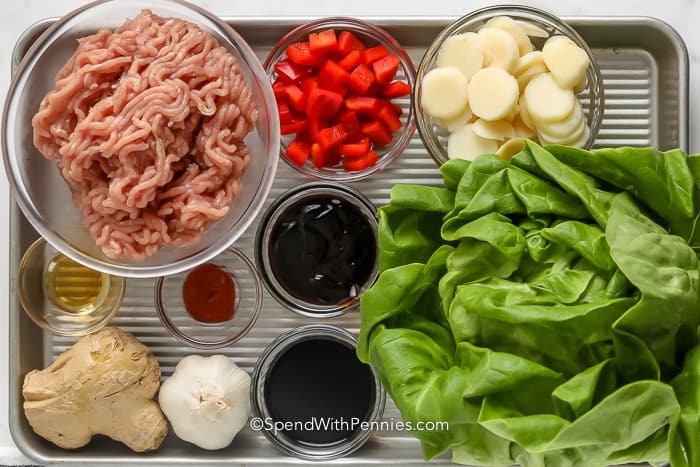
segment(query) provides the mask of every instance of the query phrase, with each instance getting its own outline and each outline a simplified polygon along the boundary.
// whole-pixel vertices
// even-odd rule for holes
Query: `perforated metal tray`
[[[652,145],[664,149],[688,147],[688,58],[686,48],[680,36],[666,24],[652,18],[617,18],[577,17],[564,19],[578,30],[594,51],[603,74],[605,86],[605,118],[596,143],[597,147],[629,145],[634,146]],[[21,389],[24,376],[29,370],[45,367],[72,344],[73,340],[50,335],[37,327],[23,313],[15,292],[18,264],[25,249],[38,237],[14,203],[11,209],[9,322],[10,388],[10,426],[13,439],[24,454],[38,463],[67,462],[92,465],[97,463],[186,464],[231,464],[300,462],[277,451],[260,433],[245,429],[227,449],[211,452],[198,449],[169,435],[159,450],[148,454],[135,454],[116,442],[97,436],[89,446],[76,451],[62,450],[35,435],[23,415]],[[161,325],[153,306],[153,280],[130,280],[124,305],[112,324],[132,333],[152,349],[161,365],[164,377],[170,375],[179,358],[192,353],[206,353],[184,346],[172,338]],[[416,134],[402,157],[386,170],[354,185],[379,206],[388,202],[389,191],[394,182],[430,184],[441,184],[439,171]],[[271,340],[284,331],[313,321],[283,309],[267,294],[261,316],[248,336],[230,348],[218,351],[234,358],[239,365],[248,370],[252,369],[260,352]],[[408,432],[380,431],[357,453],[336,463],[404,464],[423,461],[419,443]],[[385,28],[403,44],[416,64],[431,41],[453,18],[370,17],[364,18]],[[312,18],[244,18],[227,20],[255,49],[262,61],[270,49],[288,30]],[[281,162],[268,203],[288,188],[306,180]],[[54,21],[46,20],[29,27],[17,44],[13,58],[13,69],[36,38]],[[359,312],[324,321],[358,333]],[[255,226],[235,243],[252,258]],[[399,412],[389,399],[384,419],[400,420]],[[436,461],[450,462],[447,454]]]

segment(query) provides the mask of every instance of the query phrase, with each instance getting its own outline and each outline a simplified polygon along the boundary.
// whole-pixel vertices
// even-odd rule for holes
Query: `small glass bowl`
[[[318,318],[332,318],[343,314],[358,307],[361,294],[369,288],[376,280],[378,273],[378,256],[375,260],[374,267],[366,282],[359,287],[355,296],[349,297],[340,303],[323,305],[309,302],[295,296],[284,288],[273,272],[270,258],[271,236],[277,222],[289,207],[304,199],[319,196],[333,196],[351,204],[361,213],[371,228],[375,238],[375,246],[378,238],[377,230],[376,207],[362,194],[358,191],[342,184],[323,182],[311,182],[291,189],[279,196],[265,212],[259,224],[256,235],[255,256],[257,266],[266,288],[275,299],[281,304],[292,311],[303,316]]]
[[[344,17],[330,17],[309,22],[292,30],[279,41],[270,52],[263,66],[271,82],[278,77],[274,69],[275,64],[286,57],[285,52],[288,46],[301,41],[306,41],[310,33],[333,29],[338,33],[342,31],[350,31],[368,47],[383,45],[392,53],[397,55],[401,62],[395,80],[405,80],[413,89],[415,82],[416,71],[412,61],[402,46],[385,30],[362,20]],[[297,165],[286,156],[287,145],[294,139],[295,135],[281,135],[280,157],[290,166],[301,173],[315,179],[344,182],[360,180],[383,169],[400,156],[408,145],[415,131],[415,120],[411,95],[405,97],[395,98],[391,101],[400,106],[404,112],[400,118],[402,125],[393,135],[393,139],[390,144],[376,151],[379,158],[376,164],[361,171],[346,172],[341,166],[316,168],[309,159],[303,166]]]
[[[160,320],[173,337],[185,344],[198,349],[216,349],[228,346],[243,338],[253,327],[261,311],[263,294],[259,276],[252,262],[241,252],[235,248],[231,247],[207,263],[217,266],[227,272],[233,280],[235,293],[234,314],[230,320],[214,323],[197,322],[188,312],[183,301],[183,284],[190,270],[175,275],[159,277],[155,284],[155,302]]]
[[[19,265],[18,282],[18,293],[21,304],[28,316],[39,326],[56,335],[77,337],[95,332],[106,326],[116,314],[121,306],[126,288],[126,280],[122,277],[97,272],[79,265],[60,253],[42,238],[38,238],[26,251]],[[54,286],[72,290],[71,295],[74,300],[78,294],[85,298],[84,291],[76,290],[84,287],[86,278],[82,272],[99,275],[101,283],[99,293],[90,304],[80,309],[75,308],[75,303],[66,300],[67,295],[58,293]],[[56,271],[56,264],[62,265],[64,273],[61,277],[54,276],[53,282],[48,279],[52,271]]]
[[[273,368],[280,357],[294,345],[305,340],[326,339],[341,343],[355,350],[357,343],[357,338],[345,329],[335,326],[320,324],[311,324],[292,329],[279,336],[268,345],[259,358],[252,374],[250,390],[250,399],[253,416],[266,422],[260,428],[265,437],[281,450],[300,459],[319,461],[326,461],[343,457],[353,453],[371,438],[383,416],[386,399],[386,395],[376,371],[370,366],[373,379],[374,392],[371,407],[363,422],[367,422],[370,429],[366,430],[359,429],[347,439],[331,444],[314,445],[296,441],[288,436],[284,432],[269,428],[268,420],[274,421],[266,401],[266,383]]]
[[[527,6],[509,5],[498,5],[480,9],[460,18],[440,32],[426,52],[419,66],[416,81],[416,85],[413,89],[413,104],[419,134],[432,158],[440,165],[449,160],[447,153],[447,141],[448,133],[435,123],[429,115],[424,112],[421,105],[422,89],[421,84],[424,76],[436,66],[438,53],[445,40],[451,36],[467,32],[475,32],[493,18],[500,16],[508,16],[516,21],[534,26],[546,32],[549,36],[556,35],[566,36],[583,49],[590,59],[590,64],[587,70],[587,87],[577,95],[583,107],[589,131],[589,137],[583,148],[590,149],[593,145],[602,124],[604,108],[604,89],[602,75],[594,55],[582,37],[570,26],[557,17],[544,11]],[[536,50],[540,50],[546,38],[529,36]]]

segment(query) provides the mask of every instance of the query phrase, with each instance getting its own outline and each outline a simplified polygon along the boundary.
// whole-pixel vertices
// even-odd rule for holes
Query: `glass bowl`
[[[315,444],[296,440],[282,430],[275,429],[274,423],[283,423],[274,419],[273,412],[267,404],[267,385],[275,365],[284,354],[298,343],[310,340],[328,340],[345,345],[354,351],[357,344],[357,338],[345,329],[339,327],[322,324],[311,324],[292,329],[277,337],[262,353],[257,362],[251,379],[250,396],[253,416],[264,422],[253,428],[259,428],[267,439],[283,452],[301,459],[320,461],[326,461],[343,457],[353,453],[369,440],[379,425],[384,412],[386,395],[379,378],[374,369],[370,366],[373,390],[369,411],[362,420],[355,420],[360,428],[343,440],[332,443]],[[318,366],[319,378],[316,384],[323,384],[323,366]],[[363,429],[360,423],[365,423],[367,429]],[[284,423],[297,423],[291,420]]]
[[[261,311],[263,295],[260,280],[253,263],[241,252],[231,246],[209,262],[227,272],[233,280],[235,297],[233,317],[225,322],[207,323],[195,320],[188,312],[184,304],[183,293],[183,286],[189,271],[158,278],[155,284],[155,304],[161,322],[174,338],[185,344],[200,349],[216,349],[228,346],[243,338],[253,327]]]
[[[289,45],[302,41],[306,41],[310,33],[318,32],[328,29],[333,29],[338,33],[342,31],[350,31],[368,47],[383,45],[392,53],[397,55],[401,62],[395,80],[405,80],[413,90],[416,72],[412,61],[401,45],[385,30],[362,20],[343,17],[331,17],[316,20],[302,25],[292,30],[279,41],[270,52],[265,61],[264,67],[271,83],[278,77],[274,69],[275,64],[286,57],[285,51]],[[281,135],[280,157],[294,169],[305,175],[315,179],[344,182],[360,180],[383,169],[400,156],[408,145],[415,130],[415,121],[411,95],[399,98],[395,98],[391,101],[402,108],[401,127],[394,133],[392,142],[376,151],[379,159],[374,165],[360,171],[346,172],[341,166],[317,168],[313,165],[310,159],[301,167],[286,157],[286,146],[294,139],[294,135]]]
[[[421,107],[422,89],[421,84],[426,74],[436,67],[438,53],[445,40],[454,35],[467,32],[475,32],[494,17],[507,16],[518,22],[532,26],[547,34],[547,37],[529,36],[535,50],[541,50],[544,40],[553,35],[562,35],[568,37],[588,55],[590,63],[586,73],[587,85],[577,96],[583,107],[589,136],[583,148],[590,149],[595,141],[602,122],[604,109],[604,91],[602,75],[594,55],[582,37],[571,27],[555,16],[544,11],[527,6],[509,5],[498,5],[479,9],[457,20],[441,31],[425,53],[418,69],[413,95],[413,102],[418,132],[432,158],[440,165],[448,160],[447,149],[447,134]]]
[[[77,337],[96,332],[108,324],[121,307],[127,283],[124,278],[94,271],[79,265],[60,253],[40,237],[26,251],[19,265],[17,288],[21,305],[29,317],[39,326],[56,335]]]
[[[292,286],[286,287],[275,273],[272,259],[273,235],[287,210],[306,200],[313,200],[320,197],[333,199],[347,204],[366,222],[366,226],[374,237],[373,244],[377,245],[377,229],[376,208],[364,195],[352,188],[341,184],[326,182],[311,182],[291,189],[281,195],[268,207],[260,221],[256,235],[255,256],[257,266],[266,288],[279,303],[288,309],[305,317],[322,318],[332,318],[343,314],[358,307],[361,295],[365,291],[375,282],[378,274],[378,249],[375,245],[375,258],[366,280],[361,284],[354,284],[348,295],[337,301],[313,302],[301,292],[295,294]],[[340,253],[336,252],[330,242],[340,243],[348,238],[331,239],[323,238],[320,244],[305,241],[294,254],[298,259],[298,268],[305,264],[309,267],[321,268],[317,260],[319,256],[325,258]],[[324,287],[332,283],[329,275],[323,274]],[[309,226],[308,231],[313,232],[322,231],[322,226]],[[357,246],[366,250],[366,243]],[[320,270],[305,271],[307,275]],[[357,258],[355,264],[360,263],[361,259]],[[304,211],[308,210],[309,205],[304,207]],[[344,248],[353,248],[352,244]]]
[[[30,49],[19,66],[11,83],[4,110],[2,126],[2,153],[13,196],[28,220],[39,233],[60,252],[85,266],[110,274],[131,277],[155,277],[187,270],[212,258],[232,244],[251,224],[262,207],[271,187],[276,172],[279,150],[279,126],[277,108],[271,86],[262,66],[249,46],[232,28],[215,16],[198,7],[179,0],[107,0],[88,4],[66,15],[49,28]],[[84,225],[81,214],[73,202],[70,189],[61,176],[55,162],[45,159],[34,146],[31,120],[47,92],[54,88],[54,76],[77,48],[77,39],[94,33],[103,28],[115,28],[137,15],[142,8],[149,8],[156,14],[166,17],[175,17],[192,22],[211,34],[236,57],[242,74],[250,89],[258,111],[254,129],[244,138],[252,154],[241,181],[241,189],[226,215],[213,224],[197,241],[183,246],[165,246],[155,255],[142,262],[112,259],[104,255]]]

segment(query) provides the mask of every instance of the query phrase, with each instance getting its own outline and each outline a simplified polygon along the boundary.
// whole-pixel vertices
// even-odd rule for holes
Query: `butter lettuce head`
[[[445,187],[398,185],[392,189],[390,203],[379,210],[380,279],[361,298],[362,323],[357,352],[361,360],[372,364],[407,422],[447,421],[450,428],[440,431],[414,431],[428,460],[451,449],[454,462],[482,466],[600,466],[623,463],[672,461],[674,466],[700,466],[700,350],[697,331],[700,320],[700,227],[700,159],[677,150],[662,152],[649,148],[618,148],[592,152],[560,146],[541,147],[531,142],[508,163],[493,155],[484,155],[471,162],[453,160],[442,166]]]

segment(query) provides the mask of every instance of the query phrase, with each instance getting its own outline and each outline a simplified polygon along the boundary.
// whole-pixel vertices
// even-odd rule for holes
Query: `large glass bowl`
[[[582,105],[589,130],[589,136],[583,148],[590,149],[595,141],[602,122],[604,107],[604,92],[602,76],[594,55],[582,37],[571,27],[555,16],[541,10],[532,7],[512,5],[498,5],[480,9],[466,15],[452,23],[439,33],[424,55],[418,69],[413,95],[413,100],[418,132],[432,158],[440,165],[448,160],[447,147],[448,133],[437,124],[422,108],[420,104],[422,96],[422,81],[426,74],[436,67],[439,50],[446,39],[454,35],[469,32],[476,32],[492,18],[500,16],[508,16],[516,21],[532,27],[548,37],[529,36],[536,50],[541,50],[544,40],[553,35],[563,35],[570,39],[586,52],[591,62],[586,73],[587,85],[577,96]]]
[[[351,32],[368,47],[383,45],[400,59],[400,65],[394,80],[404,80],[413,89],[416,73],[415,68],[408,54],[395,38],[383,29],[360,19],[341,17],[328,17],[308,22],[292,30],[279,41],[270,52],[265,61],[264,66],[271,82],[278,78],[274,68],[275,64],[286,57],[286,48],[295,43],[308,40],[309,34],[333,28],[337,33],[344,31]],[[380,171],[399,157],[407,147],[415,131],[415,121],[411,99],[412,95],[395,98],[391,102],[400,106],[404,113],[400,116],[401,127],[393,133],[392,143],[376,150],[379,159],[377,163],[361,171],[345,171],[341,165],[319,168],[315,167],[310,159],[304,165],[300,166],[290,160],[285,154],[286,148],[294,139],[295,135],[282,135],[280,157],[294,169],[313,179],[340,182],[348,182],[360,180]]]
[[[42,236],[61,253],[86,266],[109,274],[132,277],[154,277],[172,274],[189,269],[214,257],[234,242],[250,225],[262,207],[272,185],[279,156],[279,127],[276,104],[269,80],[251,48],[232,28],[215,16],[196,6],[177,0],[108,0],[88,4],[70,13],[59,20],[42,35],[24,57],[12,81],[5,105],[2,124],[2,150],[5,167],[14,197],[27,219]],[[54,76],[76,49],[78,38],[92,34],[103,28],[114,29],[135,16],[144,8],[150,8],[156,15],[178,18],[192,22],[211,34],[237,58],[241,72],[252,93],[258,112],[258,121],[245,140],[251,151],[250,162],[243,176],[241,190],[226,216],[211,225],[198,241],[184,246],[163,247],[157,254],[142,262],[110,259],[103,254],[84,225],[79,211],[75,206],[68,186],[59,173],[55,161],[46,160],[34,146],[31,120],[44,96],[54,87]]]

